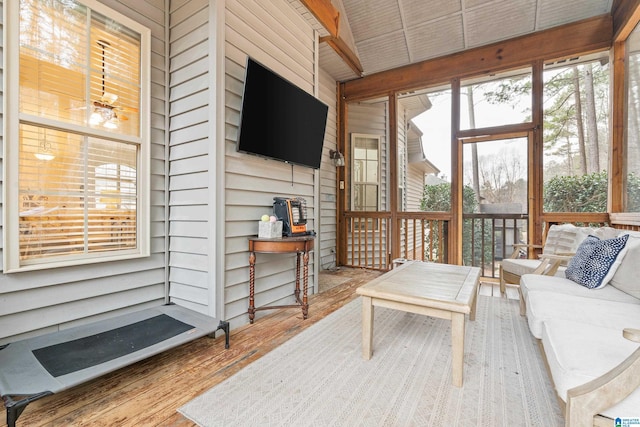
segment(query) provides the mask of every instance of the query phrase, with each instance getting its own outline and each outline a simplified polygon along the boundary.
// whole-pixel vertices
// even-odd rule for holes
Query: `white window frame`
[[[20,260],[19,239],[19,169],[19,128],[21,120],[33,121],[46,127],[56,127],[56,122],[50,119],[19,113],[19,89],[20,85],[19,66],[19,10],[20,6],[19,1],[3,1],[4,18],[3,35],[4,76],[3,87],[4,94],[3,113],[4,117],[2,208],[3,224],[3,269],[5,273],[35,270],[144,257],[150,256],[150,119],[151,35],[150,29],[94,0],[78,0],[82,5],[140,34],[140,136],[117,135],[101,129],[91,129],[87,126],[68,125],[68,129],[74,128],[78,133],[89,136],[133,143],[139,146],[139,156],[137,168],[137,183],[136,248],[109,252],[80,254],[72,259],[59,260],[53,257],[49,263],[44,258],[36,264],[22,265]]]
[[[382,136],[373,134],[351,133],[351,157],[352,161],[350,170],[355,171],[355,163],[356,159],[355,154],[355,144],[357,139],[368,139],[376,141],[378,156],[378,177],[376,185],[377,185],[377,210],[381,210],[381,192],[382,180],[381,173],[382,163],[381,142]],[[355,177],[352,171],[351,200],[351,207],[353,211],[356,211],[355,198],[355,189],[356,185],[366,184],[366,182],[360,182],[355,180]]]

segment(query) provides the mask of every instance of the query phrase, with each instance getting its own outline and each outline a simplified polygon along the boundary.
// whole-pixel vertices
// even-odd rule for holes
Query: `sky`
[[[451,90],[428,94],[432,107],[412,120],[423,133],[422,139],[426,157],[441,171],[441,176],[444,175],[448,181],[451,176],[451,151],[450,147],[451,135]],[[494,105],[482,101],[483,97],[476,89],[474,99],[477,127],[493,126],[508,123],[522,123],[529,111],[523,113],[525,107],[521,105],[514,108],[506,105]],[[468,109],[463,106],[461,110],[461,128],[468,128],[469,119],[468,114]],[[500,150],[500,144],[491,144],[495,149]],[[489,149],[489,145],[485,145],[486,149]]]

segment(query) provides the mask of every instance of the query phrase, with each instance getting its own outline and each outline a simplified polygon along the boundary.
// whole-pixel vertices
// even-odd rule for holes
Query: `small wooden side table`
[[[308,269],[309,253],[314,247],[314,242],[315,236],[310,235],[308,236],[284,237],[280,238],[265,238],[253,237],[249,238],[249,306],[248,311],[250,323],[254,323],[255,311],[280,308],[288,308],[301,306],[304,320],[308,315]],[[296,253],[296,272],[295,289],[294,293],[297,304],[255,307],[255,267],[256,253]],[[302,298],[300,298],[300,271],[301,259],[303,270],[303,279]]]

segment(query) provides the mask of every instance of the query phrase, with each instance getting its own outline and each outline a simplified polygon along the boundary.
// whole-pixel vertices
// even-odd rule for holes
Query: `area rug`
[[[450,321],[375,307],[373,354],[371,360],[363,361],[361,353],[361,300],[357,299],[323,319],[271,352],[180,408],[179,412],[200,426],[507,426],[563,426],[564,421],[537,345],[529,332],[525,318],[518,315],[518,301],[501,298],[479,296],[476,321],[466,321],[463,388],[451,385],[451,352]]]

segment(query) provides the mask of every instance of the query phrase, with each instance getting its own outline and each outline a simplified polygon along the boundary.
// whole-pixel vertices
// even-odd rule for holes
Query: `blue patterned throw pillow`
[[[579,284],[591,289],[597,289],[603,287],[611,280],[625,253],[626,243],[630,235],[626,234],[615,238],[602,240],[595,236],[589,235],[578,247],[575,255],[570,261],[567,267],[565,274],[567,278]]]

